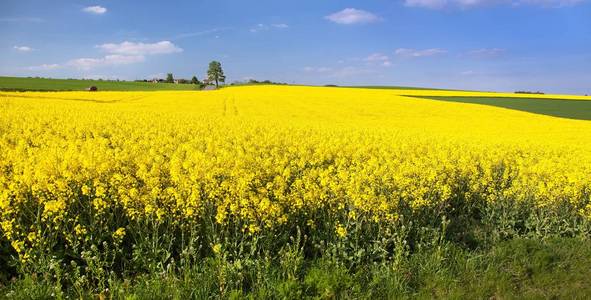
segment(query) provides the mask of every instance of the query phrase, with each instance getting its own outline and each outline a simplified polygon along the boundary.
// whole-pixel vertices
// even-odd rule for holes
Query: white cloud
[[[114,43],[109,43],[96,46],[109,54],[99,58],[81,58],[73,59],[67,62],[66,66],[72,67],[82,70],[88,70],[105,66],[116,66],[133,64],[143,62],[146,60],[146,56],[151,55],[176,53],[184,51],[169,41],[163,41],[155,43],[136,43],[126,41],[118,44]]]
[[[360,75],[369,74],[374,73],[374,71],[369,69],[356,67],[354,66],[348,66],[334,70],[332,73],[330,73],[328,77],[341,78],[352,77]]]
[[[176,53],[184,51],[169,41],[162,41],[155,43],[137,43],[125,41],[119,44],[109,43],[96,46],[108,53],[126,55],[144,55],[165,54]]]
[[[444,8],[447,4],[448,6],[448,0],[405,0],[404,4],[409,7],[419,7],[433,9],[439,9]]]
[[[101,15],[107,12],[107,10],[105,7],[99,6],[91,6],[83,8],[83,11],[89,13],[94,14]]]
[[[267,25],[265,24],[260,23],[254,26],[249,29],[250,32],[253,33],[270,30],[271,29],[285,29],[290,27],[287,24],[283,23]]]
[[[471,70],[465,70],[467,71],[463,71],[459,74],[462,75],[467,76],[474,75],[477,73]]]
[[[131,64],[145,61],[145,57],[140,55],[135,56],[133,55],[119,55],[115,54],[113,55],[108,55],[103,58],[103,59],[106,64],[115,65],[122,65]]]
[[[29,52],[34,50],[33,48],[26,46],[14,46],[13,48],[18,51],[21,52]]]
[[[154,73],[156,74],[152,74],[147,77],[149,79],[159,79],[167,77],[165,73]]]
[[[447,53],[447,51],[442,49],[436,48],[426,49],[422,50],[403,48],[399,48],[394,51],[397,56],[411,58],[426,57],[438,55]]]
[[[382,61],[389,60],[389,57],[386,55],[379,53],[375,53],[370,55],[366,58],[365,57],[365,61]]]
[[[527,5],[545,7],[549,8],[554,6],[554,8],[572,6],[583,2],[586,0],[405,0],[404,4],[409,7],[415,7],[431,9],[442,9],[455,8],[466,9],[476,7],[499,5],[509,5],[516,6]]]
[[[43,65],[33,66],[28,67],[25,69],[32,71],[45,71],[57,69],[62,67],[58,64],[41,64]]]
[[[108,55],[102,58],[81,58],[70,60],[67,65],[78,69],[85,70],[93,69],[93,68],[105,66],[112,66],[125,65],[142,62],[145,60],[145,57],[140,55],[124,55],[114,54],[112,55]]]
[[[261,23],[258,24],[251,28],[250,29],[249,31],[253,33],[260,32],[258,31],[268,30],[268,27],[263,24],[259,24]]]
[[[95,80],[100,80],[98,79],[107,80],[121,80],[125,79],[121,76],[115,75],[106,75],[94,74],[90,74],[88,75],[84,75],[80,77],[84,79]]]
[[[205,30],[193,32],[184,33],[176,35],[171,39],[181,39],[195,37],[207,35],[216,33],[228,30],[231,29],[228,27],[221,27],[217,28],[213,28]],[[216,35],[215,37],[217,38],[220,36]]]
[[[308,66],[304,68],[304,71],[308,72],[319,73],[324,73],[332,71],[332,68],[326,67],[312,67]]]
[[[379,65],[387,67],[392,65],[391,61],[389,56],[381,53],[373,53],[363,60],[371,64],[379,64]]]
[[[311,74],[316,74],[325,78],[340,78],[353,77],[358,75],[374,73],[374,71],[368,68],[353,66],[346,66],[334,68],[328,67],[312,67],[308,66],[308,67],[303,68],[304,71]]]
[[[342,24],[346,25],[366,23],[378,22],[381,18],[369,12],[363,10],[352,8],[346,8],[340,11],[329,15],[324,18],[338,24]]]
[[[506,52],[506,50],[501,48],[480,48],[482,49],[477,49],[466,52],[467,56],[475,58],[494,58],[498,57],[502,55]]]
[[[519,0],[521,1],[516,1],[516,4],[530,5],[546,7],[552,7],[556,8],[572,6],[579,4],[585,1],[586,0]]]

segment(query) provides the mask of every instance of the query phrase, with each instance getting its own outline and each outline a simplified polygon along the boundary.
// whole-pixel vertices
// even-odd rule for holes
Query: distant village
[[[206,77],[201,81],[195,76],[190,79],[178,78],[174,78],[174,74],[168,73],[172,76],[172,80],[170,80],[169,76],[165,79],[159,78],[145,79],[135,80],[135,82],[165,83],[182,84],[194,84],[198,85],[203,89],[215,89],[215,82],[211,80]],[[248,85],[263,84],[282,85],[286,85],[289,83],[270,81],[272,80],[264,80],[248,79],[243,81],[235,81],[229,84],[230,86],[237,85]]]
[[[160,78],[145,79],[135,80],[135,82],[149,82],[157,84],[158,83],[162,83],[185,84],[191,84],[198,85],[202,89],[216,89],[215,82],[206,77],[201,82],[195,75],[191,79],[175,78],[173,74],[169,73],[166,79]]]
[[[207,74],[201,82],[195,75],[190,80],[186,79],[175,79],[172,73],[167,73],[166,79],[156,78],[140,80],[135,81],[142,82],[163,83],[186,84],[193,84],[199,86],[200,89],[213,89],[219,87],[220,83],[224,84],[226,80],[226,76],[224,74],[221,63],[217,61],[211,61],[208,66]],[[267,80],[260,82],[251,78],[248,82],[235,82],[230,85],[241,84],[283,84],[281,83],[277,83]]]

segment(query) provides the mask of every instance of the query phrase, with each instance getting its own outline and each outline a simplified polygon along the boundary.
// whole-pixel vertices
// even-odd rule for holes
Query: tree
[[[191,80],[191,84],[199,85],[200,83],[196,76],[193,76]]]
[[[169,83],[173,83],[174,81],[173,75],[172,73],[168,73],[166,78],[165,82]]]
[[[221,63],[217,61],[212,61],[209,63],[209,67],[207,73],[207,74],[209,81],[215,81],[216,89],[218,86],[220,81],[221,82],[225,82],[225,76],[222,69]]]

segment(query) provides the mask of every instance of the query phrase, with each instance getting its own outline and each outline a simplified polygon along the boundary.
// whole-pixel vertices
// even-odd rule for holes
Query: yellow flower
[[[126,234],[125,228],[121,227],[120,226],[112,235],[113,239],[118,240],[120,241]]]
[[[116,218],[145,222],[155,218],[162,223],[183,226],[214,219],[215,227],[225,230],[238,223],[245,235],[265,234],[305,224],[312,232],[343,219],[359,224],[393,222],[445,207],[456,197],[493,202],[506,199],[538,209],[553,210],[567,206],[591,221],[591,205],[587,204],[591,180],[591,122],[558,118],[488,106],[420,99],[424,97],[532,97],[517,94],[430,90],[345,89],[295,86],[245,86],[218,90],[211,93],[166,91],[156,92],[53,93],[23,92],[2,92],[0,116],[0,224],[2,232],[15,249],[20,251],[35,241],[41,244],[46,238],[72,230],[79,239],[99,229],[78,224],[88,210],[112,227]],[[40,211],[49,234],[30,233]],[[591,101],[590,97],[561,95],[535,95],[540,98]],[[347,238],[347,226],[338,223],[333,229],[338,237]],[[112,233],[115,240],[123,240],[126,230],[121,228]]]
[[[100,212],[107,208],[107,202],[101,198],[94,198],[93,201],[93,205],[96,210]]]
[[[66,203],[62,200],[51,200],[44,203],[44,211],[43,213],[44,217],[53,216],[54,216],[54,219],[58,219],[60,216],[64,211],[66,206]]]
[[[336,231],[337,235],[341,238],[343,238],[347,236],[347,229],[343,226],[341,224],[337,224],[336,227]]]
[[[103,185],[98,185],[95,190],[95,196],[97,197],[101,197],[105,195],[106,190]]]
[[[31,231],[27,236],[27,239],[33,244],[35,244],[38,240],[38,236],[36,232],[35,231]]]
[[[14,240],[16,241],[12,241],[11,244],[13,248],[16,252],[20,254],[24,252],[24,242],[22,241]]]
[[[75,234],[78,236],[82,236],[86,235],[87,231],[87,229],[83,226],[79,224],[77,224],[74,229]]]
[[[83,185],[81,189],[82,194],[86,196],[90,195],[90,191],[91,191],[89,187],[85,185]]]
[[[354,210],[350,210],[352,211],[349,211],[348,215],[349,219],[355,220],[357,217],[357,215],[355,211]]]
[[[217,243],[212,246],[212,250],[215,254],[219,254],[220,253],[222,248],[221,244]]]

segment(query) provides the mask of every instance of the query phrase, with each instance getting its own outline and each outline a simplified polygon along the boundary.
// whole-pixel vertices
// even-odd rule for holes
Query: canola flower
[[[172,223],[183,231],[211,219],[219,227],[238,227],[243,234],[251,236],[299,225],[314,233],[324,222],[332,223],[321,228],[342,239],[351,233],[348,224],[359,222],[395,224],[400,218],[426,218],[423,214],[439,210],[454,200],[496,202],[508,200],[551,211],[566,206],[583,219],[591,219],[591,122],[557,118],[486,106],[419,99],[420,96],[487,96],[491,93],[417,90],[382,90],[300,87],[254,86],[231,88],[208,92],[120,92],[0,93],[0,227],[3,235],[23,262],[31,258],[35,250],[51,248],[49,240],[65,240],[68,249],[76,249],[88,239],[100,236],[118,246],[136,234],[125,226],[134,222]],[[590,101],[589,97],[561,96],[575,100]],[[215,242],[212,252],[219,253],[223,246]],[[523,97],[515,94],[493,94],[497,96]]]

